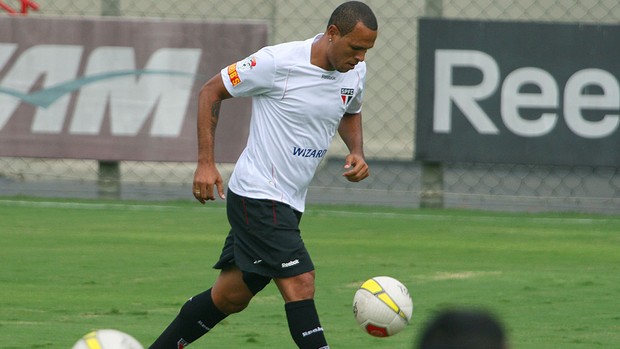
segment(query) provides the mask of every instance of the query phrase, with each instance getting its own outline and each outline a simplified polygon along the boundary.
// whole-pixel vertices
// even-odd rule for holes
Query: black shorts
[[[235,265],[244,272],[253,273],[272,278],[282,278],[294,276],[314,270],[314,266],[302,239],[299,224],[302,214],[286,204],[272,200],[254,199],[240,196],[228,190],[226,203],[228,219],[231,226],[231,229],[226,239],[219,261],[213,267],[217,269],[223,269],[229,266]]]

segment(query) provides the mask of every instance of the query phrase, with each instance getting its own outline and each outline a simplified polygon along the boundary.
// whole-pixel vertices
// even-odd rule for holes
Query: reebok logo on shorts
[[[291,267],[300,263],[299,259],[297,259],[284,263],[282,263],[281,266],[282,268],[286,268]]]

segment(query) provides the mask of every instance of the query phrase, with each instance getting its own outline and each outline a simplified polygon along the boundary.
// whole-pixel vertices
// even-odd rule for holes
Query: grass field
[[[441,210],[412,210],[362,207],[310,206],[302,221],[302,232],[317,268],[317,306],[332,349],[387,348],[411,348],[421,326],[432,313],[450,304],[483,307],[499,315],[506,325],[513,349],[619,348],[620,335],[620,217],[567,214],[528,214]],[[222,204],[201,205],[189,202],[153,203],[37,200],[18,198],[0,198],[0,348],[69,348],[81,335],[96,328],[116,328],[131,334],[147,346],[170,321],[187,298],[209,287],[217,273],[210,267],[218,256],[228,226]],[[272,284],[256,297],[245,312],[231,316],[191,348],[229,349],[234,348],[293,348],[280,297]],[[390,275],[402,281],[410,290],[415,308],[411,325],[395,337],[378,340],[361,332],[354,321],[351,309],[352,296],[362,280],[375,275]]]

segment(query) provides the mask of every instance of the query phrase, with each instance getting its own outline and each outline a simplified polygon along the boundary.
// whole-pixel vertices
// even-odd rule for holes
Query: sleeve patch
[[[251,56],[236,63],[229,65],[227,70],[229,78],[233,86],[235,86],[242,82],[242,81],[238,73],[250,70],[256,66],[256,61],[255,57]]]
[[[236,64],[237,63],[229,65],[227,70],[229,78],[233,86],[235,86],[242,82],[237,71]]]

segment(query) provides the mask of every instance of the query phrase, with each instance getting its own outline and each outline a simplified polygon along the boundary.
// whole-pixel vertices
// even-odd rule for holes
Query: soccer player
[[[307,40],[290,42],[263,48],[250,56],[223,69],[203,86],[199,95],[198,126],[198,160],[193,186],[195,198],[202,203],[215,199],[215,192],[222,199],[226,199],[227,214],[231,229],[225,241],[219,261],[213,266],[221,271],[211,288],[185,302],[177,316],[150,348],[155,349],[181,349],[205,334],[228,315],[242,311],[254,296],[273,280],[282,295],[291,336],[300,349],[329,349],[314,303],[315,283],[314,265],[300,235],[299,224],[304,209],[307,189],[337,130],[350,152],[344,160],[344,178],[357,183],[370,175],[363,151],[361,109],[366,75],[365,54],[374,46],[378,27],[374,12],[362,2],[350,1],[337,6],[329,19],[325,32]],[[221,102],[227,98],[252,95],[252,111],[249,138],[231,176],[226,197],[214,155],[214,136]]]

